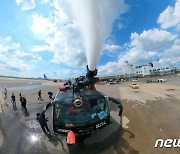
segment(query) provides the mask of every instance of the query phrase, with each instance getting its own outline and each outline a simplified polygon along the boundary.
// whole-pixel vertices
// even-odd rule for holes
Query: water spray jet
[[[100,57],[101,52],[103,49],[104,44],[104,40],[108,37],[111,31],[113,22],[118,16],[126,10],[126,7],[124,3],[124,0],[59,0],[64,7],[72,22],[76,26],[77,26],[82,36],[84,46],[86,51],[86,55],[88,67],[89,71],[95,71],[96,68]],[[71,9],[67,11],[67,10],[70,6]]]

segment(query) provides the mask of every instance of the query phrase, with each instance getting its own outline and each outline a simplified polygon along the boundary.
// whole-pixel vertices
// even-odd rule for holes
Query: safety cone
[[[67,135],[67,138],[66,143],[69,145],[71,145],[76,143],[76,137],[74,132],[73,131],[69,131]]]

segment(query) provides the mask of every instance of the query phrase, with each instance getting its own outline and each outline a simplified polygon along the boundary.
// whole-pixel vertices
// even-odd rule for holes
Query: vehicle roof
[[[103,96],[99,91],[86,89],[79,92],[77,92],[75,93],[81,96],[88,97],[94,96],[98,97],[102,97]],[[66,99],[70,98],[68,99],[74,99],[73,95],[74,97],[74,95],[72,90],[68,90],[65,92],[58,92],[58,94],[56,96],[55,101]]]
[[[137,86],[137,83],[133,83],[135,82],[131,83],[132,84],[136,84]]]

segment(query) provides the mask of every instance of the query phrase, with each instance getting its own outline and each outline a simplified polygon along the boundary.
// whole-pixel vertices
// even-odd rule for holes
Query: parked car
[[[115,84],[115,83],[114,79],[109,79],[109,84]]]
[[[114,81],[110,81],[109,84],[116,84],[116,82]]]
[[[130,87],[134,89],[138,89],[139,88],[138,84],[133,82],[133,83],[130,84]]]
[[[121,79],[121,82],[125,82],[126,80],[125,79]]]
[[[137,80],[135,79],[131,80],[134,82],[137,82]]]
[[[160,78],[156,81],[159,82],[166,82],[166,79]]]

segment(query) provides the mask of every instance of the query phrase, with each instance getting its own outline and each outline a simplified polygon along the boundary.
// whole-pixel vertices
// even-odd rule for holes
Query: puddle
[[[174,89],[168,89],[165,91],[172,91],[176,89]]]
[[[35,118],[27,119],[22,118],[22,120],[20,121],[24,122],[25,120],[25,124],[28,128],[33,129],[37,130],[35,129],[40,128],[40,124],[37,122],[36,122]]]
[[[122,124],[123,128],[128,128],[129,126],[128,127],[129,119],[127,117],[123,116],[122,119]]]
[[[169,97],[173,97],[173,95],[165,94],[165,95]]]
[[[1,130],[0,133],[0,147],[3,143],[3,139],[4,141],[3,136]]]
[[[30,134],[32,135],[28,136],[28,139],[31,144],[36,144],[36,142],[40,141],[40,137],[42,137],[38,134]]]
[[[26,86],[20,86],[7,88],[8,91],[12,91],[21,90],[28,90],[32,89],[41,88],[45,86],[43,85],[28,85]]]
[[[0,85],[0,104],[4,104],[4,100],[3,91]],[[0,112],[2,111],[2,109],[1,111],[2,107],[1,105]]]

